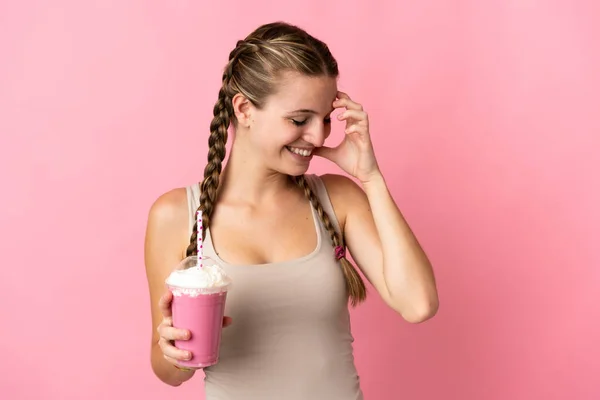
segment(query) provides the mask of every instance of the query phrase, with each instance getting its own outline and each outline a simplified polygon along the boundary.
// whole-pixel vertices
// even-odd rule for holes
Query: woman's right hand
[[[173,327],[171,306],[173,298],[172,292],[168,289],[159,300],[159,307],[163,317],[162,322],[158,325],[157,330],[159,335],[159,339],[158,343],[163,353],[164,358],[172,364],[178,366],[179,362],[191,359],[192,355],[189,351],[179,349],[174,346],[173,340],[188,340],[190,337],[190,331],[185,329],[180,329]],[[232,321],[230,317],[224,317],[223,322],[223,327],[229,326]]]
[[[171,290],[167,290],[159,300],[159,307],[163,317],[162,322],[158,325],[157,330],[159,335],[159,339],[158,343],[163,353],[164,358],[176,367],[180,361],[185,361],[190,359],[191,355],[189,351],[182,350],[175,347],[173,341],[176,340],[187,340],[190,336],[189,330],[173,328],[171,305],[173,297]]]

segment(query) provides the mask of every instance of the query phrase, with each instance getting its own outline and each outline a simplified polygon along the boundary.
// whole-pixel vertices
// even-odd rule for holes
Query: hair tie
[[[345,257],[346,253],[345,247],[341,246],[336,246],[335,249],[335,256],[336,260],[340,260],[340,259]]]

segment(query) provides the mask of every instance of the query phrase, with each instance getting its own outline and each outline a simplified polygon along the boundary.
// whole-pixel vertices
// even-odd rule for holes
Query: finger
[[[347,109],[347,110],[340,114],[337,118],[341,121],[351,118],[355,119],[357,121],[364,122],[368,121],[368,115],[366,112],[352,109]]]
[[[178,360],[177,360],[173,358],[163,354],[163,357],[169,362],[174,365],[177,365],[178,364]]]
[[[344,107],[348,109],[351,109],[358,110],[362,111],[363,109],[362,105],[353,101],[348,98],[340,98],[333,102],[333,107],[337,108]]]
[[[168,327],[172,327],[172,318],[170,317],[165,317],[157,327],[156,329],[160,337],[161,335],[162,330]]]
[[[351,100],[350,96],[346,93],[342,91],[338,91],[336,95],[337,98],[340,99],[346,99]]]
[[[231,325],[232,323],[232,318],[230,317],[225,316],[223,319],[223,327],[227,327]]]
[[[166,356],[164,356],[165,359],[172,364],[176,366],[181,370],[192,370],[194,371],[200,369],[202,368],[191,367],[185,366],[187,367],[182,367],[179,365],[179,361],[173,358]]]
[[[160,298],[159,303],[159,308],[164,317],[171,317],[172,313],[171,309],[171,305],[173,297],[171,290],[167,290],[164,295]]]
[[[352,125],[346,128],[344,132],[347,134],[357,133],[358,134],[366,134],[367,132],[367,128],[358,124],[352,124]]]
[[[167,343],[166,343],[161,346],[161,349],[166,359],[168,357],[176,361],[185,361],[190,360],[192,356],[189,351],[182,350],[175,347]]]
[[[168,341],[177,340],[190,340],[190,331],[183,329],[178,329],[167,325],[159,326],[159,333],[160,337]]]
[[[314,155],[327,159],[331,161],[335,162],[335,149],[330,147],[322,146],[323,147],[316,148],[313,152]]]
[[[196,371],[202,369],[202,367],[201,367],[181,366],[180,363],[173,359],[165,357],[168,361],[175,365],[177,368],[178,369],[182,371],[186,371],[194,373]]]

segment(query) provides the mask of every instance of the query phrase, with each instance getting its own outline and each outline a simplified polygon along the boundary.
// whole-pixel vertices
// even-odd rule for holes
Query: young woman
[[[357,265],[385,302],[409,322],[418,323],[435,315],[439,304],[432,267],[390,194],[375,157],[370,138],[368,117],[361,105],[337,89],[338,64],[325,44],[299,28],[285,23],[272,23],[260,27],[239,43],[229,56],[210,129],[208,161],[201,184],[175,189],[159,197],[150,209],[145,246],[146,268],[152,306],[153,332],[150,360],[155,374],[164,382],[176,386],[190,379],[196,371],[175,367],[176,362],[191,355],[173,346],[173,339],[187,339],[189,332],[172,326],[170,315],[171,294],[163,282],[178,262],[195,251],[198,228],[194,222],[197,208],[203,212],[204,254],[216,260],[233,279],[235,287],[228,295],[219,363],[205,369],[206,399],[363,399],[353,357],[348,303],[355,305],[366,299],[365,284],[346,256],[347,247]],[[305,175],[313,155],[328,159],[361,183],[361,187],[342,175]],[[345,139],[335,147],[323,146],[331,130],[331,113],[339,109],[336,119],[345,122]],[[235,135],[227,165],[222,168],[230,124],[234,127]]]

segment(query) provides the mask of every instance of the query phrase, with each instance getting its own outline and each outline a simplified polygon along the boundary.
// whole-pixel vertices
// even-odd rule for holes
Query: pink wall
[[[381,1],[376,8],[365,1],[308,1],[287,6],[266,1],[205,2],[197,1],[91,1],[0,2],[0,179],[3,189],[0,206],[0,248],[5,256],[1,265],[0,399],[32,399],[201,398],[201,379],[174,390],[154,379],[149,366],[149,307],[142,255],[145,220],[150,203],[164,190],[199,179],[206,152],[207,129],[223,63],[236,40],[263,22],[281,19],[297,23],[328,42],[339,60],[343,75],[341,86],[370,110],[374,142],[394,195],[436,265],[442,307],[436,318],[422,325],[408,325],[384,307],[376,295],[353,313],[357,363],[367,399],[458,399],[465,400],[598,399],[600,366],[600,308],[594,304],[600,289],[600,257],[597,249],[600,221],[600,63],[598,2],[540,1]],[[318,161],[315,171],[334,168]]]

